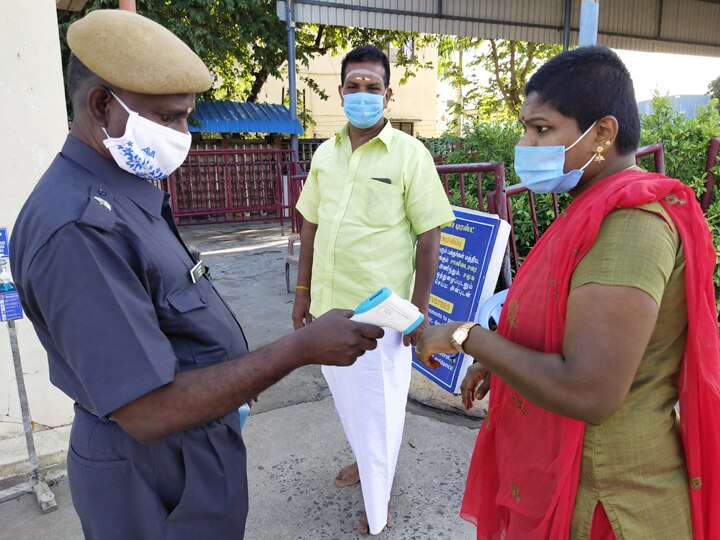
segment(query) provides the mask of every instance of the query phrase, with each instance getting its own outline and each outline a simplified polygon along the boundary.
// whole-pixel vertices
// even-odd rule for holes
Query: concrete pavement
[[[332,399],[318,367],[311,366],[296,371],[262,394],[244,430],[248,453],[248,468],[251,500],[246,535],[247,540],[302,539],[311,540],[357,538],[357,518],[363,506],[359,485],[337,490],[332,481],[338,469],[352,461],[352,455],[335,412]],[[393,491],[394,527],[379,537],[386,539],[474,538],[474,527],[461,520],[458,514],[469,459],[480,421],[449,412],[438,411],[410,402],[401,452]],[[286,239],[278,225],[255,224],[187,227],[180,230],[183,237],[201,251],[218,288],[237,315],[253,350],[292,330],[290,319],[293,295],[285,292],[284,267]],[[25,539],[54,538],[70,539],[83,538],[78,519],[73,509],[67,482],[61,480],[53,489],[60,509],[42,516],[33,495],[28,495],[0,504],[0,538]],[[59,428],[43,437],[48,443],[39,446],[41,462],[56,461],[65,449],[68,428]],[[0,455],[23,455],[24,439],[0,441]],[[0,479],[9,476],[10,464],[0,458]]]

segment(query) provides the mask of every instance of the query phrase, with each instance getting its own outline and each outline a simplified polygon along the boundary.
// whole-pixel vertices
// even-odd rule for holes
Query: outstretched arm
[[[473,328],[464,344],[464,350],[473,357],[488,371],[502,378],[504,382],[531,401],[550,411],[597,425],[606,421],[620,408],[628,393],[656,323],[659,308],[651,296],[643,291],[632,287],[602,285],[590,283],[574,289],[568,299],[565,337],[561,354],[544,353],[525,348],[478,326]],[[421,361],[432,366],[430,354],[454,351],[450,344],[450,336],[460,323],[433,326],[426,330],[419,343]]]
[[[351,365],[363,352],[376,348],[376,340],[383,335],[382,329],[376,326],[349,321],[352,311],[332,310],[311,325],[253,352],[231,361],[177,374],[173,381],[138,398],[113,412],[112,416],[127,433],[141,442],[150,443],[163,437],[221,417],[248,401],[295,369],[308,364]]]

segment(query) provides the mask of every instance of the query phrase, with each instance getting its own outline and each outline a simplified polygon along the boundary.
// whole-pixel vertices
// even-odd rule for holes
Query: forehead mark
[[[355,69],[346,74],[346,80],[351,78],[356,81],[360,82],[367,81],[382,83],[383,79],[376,73],[372,71],[365,69]]]

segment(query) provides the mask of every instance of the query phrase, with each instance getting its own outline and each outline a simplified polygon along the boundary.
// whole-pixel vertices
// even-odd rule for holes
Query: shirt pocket
[[[384,178],[380,180],[369,177],[364,177],[357,180],[354,189],[354,198],[358,204],[354,205],[354,214],[359,222],[373,228],[385,228],[392,227],[405,218],[404,188],[399,178],[392,179]]]
[[[170,307],[168,311],[173,345],[182,369],[187,362],[198,364],[217,361],[216,354],[210,354],[209,347],[213,348],[218,345],[209,343],[218,333],[218,321],[209,305],[212,292],[212,285],[204,276],[196,283],[191,283],[181,289],[169,294],[165,300]]]
[[[197,283],[192,283],[180,290],[170,294],[167,298],[167,302],[178,314],[184,314],[198,309],[202,309],[207,307],[209,288],[209,282],[205,279],[201,278]],[[208,287],[205,286],[207,283]]]

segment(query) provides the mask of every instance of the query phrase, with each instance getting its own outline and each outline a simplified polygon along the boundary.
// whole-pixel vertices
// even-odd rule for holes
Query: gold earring
[[[612,141],[608,140],[606,142],[605,140],[605,144],[606,146],[610,146],[612,145]]]
[[[598,146],[596,150],[596,155],[595,153],[594,161],[598,163],[604,161],[605,159],[602,155],[602,151],[603,153],[604,149],[602,146]]]

